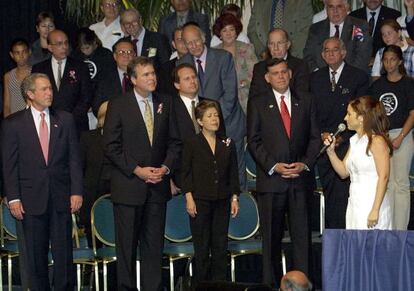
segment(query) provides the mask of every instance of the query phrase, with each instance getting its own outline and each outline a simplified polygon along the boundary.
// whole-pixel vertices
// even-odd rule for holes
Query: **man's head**
[[[337,25],[341,24],[345,19],[347,15],[349,7],[347,0],[327,0],[327,3],[326,8],[329,21],[334,24]]]
[[[335,70],[341,65],[344,60],[346,56],[346,49],[344,44],[342,40],[338,38],[334,37],[333,37],[326,39],[323,44],[322,57],[326,63],[331,69]]]
[[[113,56],[118,68],[125,72],[127,71],[127,67],[131,60],[133,60],[136,56],[134,45],[128,38],[121,38],[114,44],[112,48],[113,52]]]
[[[51,84],[49,78],[46,74],[38,73],[33,73],[25,78],[22,83],[21,88],[22,94],[25,98],[25,99],[30,101],[31,105],[32,106],[39,111],[42,111],[51,106],[53,99],[53,92]]]
[[[191,0],[171,0],[171,4],[176,12],[185,12],[189,10],[191,6]]]
[[[183,29],[180,25],[179,27],[175,28],[174,32],[173,33],[172,44],[173,48],[177,51],[179,57],[181,57],[187,53],[188,53],[187,47],[185,45],[184,41],[182,37]]]
[[[128,65],[127,71],[131,81],[132,82],[137,93],[141,95],[142,97],[147,98],[148,94],[156,90],[157,81],[154,66],[152,60],[147,57],[140,56],[132,60]]]
[[[105,17],[105,19],[111,21],[115,19],[119,16],[120,6],[119,0],[102,0],[100,6],[101,10]]]
[[[278,28],[269,32],[268,37],[267,46],[271,57],[274,58],[285,58],[291,45],[291,43],[288,37],[288,35],[286,31],[280,28]]]
[[[175,68],[173,72],[174,86],[178,90],[180,95],[187,97],[192,99],[196,97],[199,88],[198,83],[198,79],[196,69],[192,65],[184,63],[179,65]]]
[[[49,33],[49,34],[47,38],[48,44],[48,49],[56,60],[61,60],[65,59],[68,55],[69,51],[69,43],[67,35],[62,31],[60,30],[54,30]]]
[[[10,57],[16,62],[17,66],[23,66],[28,65],[28,62],[31,51],[30,50],[30,46],[28,42],[24,39],[19,38],[12,41],[9,52]]]
[[[375,10],[382,5],[383,1],[384,0],[364,0],[364,2],[365,6],[369,8],[371,10]]]
[[[79,29],[78,32],[78,47],[81,52],[86,56],[91,56],[98,46],[99,46],[103,45],[97,36],[94,31],[86,27]]]
[[[205,42],[205,36],[200,27],[193,23],[187,23],[187,24],[183,26],[183,33],[182,35],[185,45],[190,53],[192,55],[195,57],[199,57],[203,54],[204,50]]]
[[[129,8],[121,13],[121,16],[120,21],[122,29],[125,35],[128,35],[137,38],[142,29],[141,15],[140,14],[138,10],[134,8]]]
[[[283,59],[277,59],[269,59],[266,64],[267,71],[265,75],[265,80],[271,85],[273,89],[282,94],[286,92],[289,87],[289,83],[292,76],[292,72],[289,68],[287,62]]]
[[[304,273],[300,271],[291,271],[287,273],[286,273],[281,280],[280,289],[282,291],[305,291],[312,290],[312,284]]]

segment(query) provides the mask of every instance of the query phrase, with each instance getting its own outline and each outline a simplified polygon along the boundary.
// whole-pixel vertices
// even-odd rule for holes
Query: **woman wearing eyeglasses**
[[[55,30],[54,17],[52,13],[48,12],[40,12],[36,19],[36,30],[39,34],[39,38],[32,43],[31,47],[31,51],[30,64],[33,65],[41,62],[49,58],[51,55],[48,49],[48,44],[47,39],[48,35],[51,31]]]

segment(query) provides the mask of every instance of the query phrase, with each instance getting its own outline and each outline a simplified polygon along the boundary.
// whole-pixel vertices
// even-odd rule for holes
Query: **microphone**
[[[346,127],[347,126],[343,123],[340,123],[337,128],[336,132],[331,135],[334,136],[336,138],[341,132],[345,131]],[[330,145],[324,145],[321,149],[317,156],[318,157],[325,152]]]

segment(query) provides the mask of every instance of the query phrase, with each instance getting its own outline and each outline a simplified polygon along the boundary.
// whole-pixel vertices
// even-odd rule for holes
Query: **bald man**
[[[283,291],[303,291],[312,290],[312,284],[304,273],[300,271],[290,271],[283,276],[281,280],[280,286],[280,290]]]

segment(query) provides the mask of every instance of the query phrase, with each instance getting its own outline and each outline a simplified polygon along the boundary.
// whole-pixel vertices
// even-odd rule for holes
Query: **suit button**
[[[216,174],[219,172],[216,170],[213,172]]]
[[[217,184],[218,184],[218,180],[215,180],[214,183]]]
[[[216,161],[214,159],[213,163],[216,164]]]

